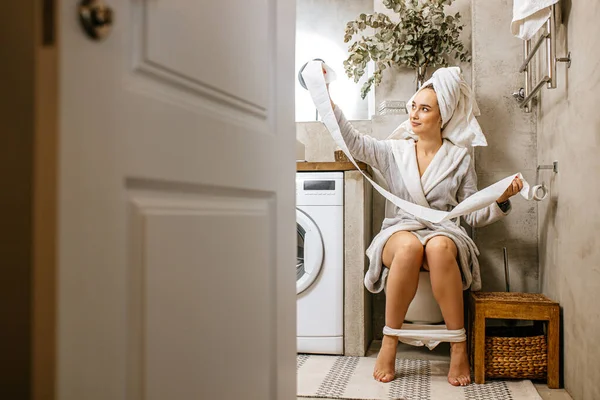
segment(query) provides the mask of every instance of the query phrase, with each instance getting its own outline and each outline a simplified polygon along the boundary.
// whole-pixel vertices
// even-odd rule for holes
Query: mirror
[[[356,0],[350,1],[328,0],[297,0],[296,53],[295,70],[296,74],[305,63],[316,58],[321,58],[336,71],[338,79],[335,84],[330,87],[331,95],[343,110],[347,118],[351,120],[369,119],[368,105],[370,98],[360,99],[360,88],[366,79],[365,75],[357,84],[344,73],[343,61],[347,58],[348,43],[344,43],[344,30],[347,22],[356,18],[360,13],[373,12],[374,4],[372,0]],[[316,111],[308,91],[302,88],[296,78],[295,87],[295,97],[296,103],[295,114],[297,122],[310,121],[316,121]]]

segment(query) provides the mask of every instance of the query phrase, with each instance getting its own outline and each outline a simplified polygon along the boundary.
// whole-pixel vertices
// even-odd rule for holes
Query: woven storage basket
[[[485,351],[485,372],[486,378],[509,378],[532,379],[545,379],[547,376],[547,340],[545,334],[530,336],[486,336]]]

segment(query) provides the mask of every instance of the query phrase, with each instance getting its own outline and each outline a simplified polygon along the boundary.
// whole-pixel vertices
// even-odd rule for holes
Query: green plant
[[[460,12],[447,17],[443,9],[455,0],[382,0],[385,7],[398,15],[399,22],[394,22],[384,13],[362,14],[355,20],[348,22],[346,26],[344,40],[347,44],[354,36],[368,28],[373,28],[373,34],[368,36],[362,35],[349,46],[349,56],[344,62],[345,73],[357,83],[364,74],[369,61],[374,61],[375,67],[373,75],[366,81],[361,90],[361,97],[364,99],[373,86],[381,83],[383,70],[393,66],[415,68],[417,72],[417,84],[422,84],[428,67],[448,66],[451,59],[469,62],[471,58],[458,36],[463,29]]]

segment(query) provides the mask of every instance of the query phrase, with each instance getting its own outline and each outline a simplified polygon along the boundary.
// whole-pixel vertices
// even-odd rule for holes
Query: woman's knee
[[[422,263],[424,254],[424,250],[423,246],[419,240],[411,234],[402,237],[395,241],[389,249],[391,254],[391,258],[388,262],[390,268],[395,265],[402,266],[416,266],[420,267]]]
[[[437,259],[455,259],[457,256],[457,250],[456,246],[453,241],[449,238],[444,236],[438,236],[429,240],[425,247],[425,253],[429,264]]]

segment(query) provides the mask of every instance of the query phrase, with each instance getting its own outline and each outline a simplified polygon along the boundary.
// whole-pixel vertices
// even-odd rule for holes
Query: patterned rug
[[[492,381],[485,384],[472,384],[466,387],[454,387],[447,382],[449,363],[445,361],[436,361],[396,359],[396,379],[390,383],[381,383],[374,380],[372,374],[376,358],[370,357],[354,357],[303,355],[298,355],[297,362],[298,396],[310,398],[369,400],[389,400],[393,399],[410,400],[542,400],[531,381]]]

